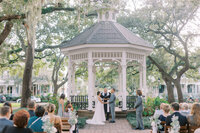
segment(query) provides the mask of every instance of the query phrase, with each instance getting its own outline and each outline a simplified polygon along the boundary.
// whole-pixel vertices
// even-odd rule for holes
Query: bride
[[[102,100],[100,96],[101,95],[99,90],[97,93],[97,99],[95,104],[96,104],[95,108],[95,112],[92,119],[87,120],[86,122],[89,124],[100,125],[104,125],[105,123],[104,124],[105,120],[105,116],[103,104],[104,104],[106,103],[102,102]]]

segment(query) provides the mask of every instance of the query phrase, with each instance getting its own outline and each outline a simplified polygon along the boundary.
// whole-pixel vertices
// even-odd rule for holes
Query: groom
[[[111,119],[110,123],[115,123],[115,103],[116,97],[114,93],[115,93],[115,89],[113,88],[111,91],[111,96],[109,100],[110,108],[111,113],[112,117],[112,121]]]
[[[103,98],[105,103],[107,103],[107,99],[108,101],[111,95],[107,90],[107,88],[104,88],[104,92],[101,93],[101,98]],[[109,120],[109,111],[110,113],[109,108],[109,104],[104,104],[104,111],[106,115],[106,120]]]

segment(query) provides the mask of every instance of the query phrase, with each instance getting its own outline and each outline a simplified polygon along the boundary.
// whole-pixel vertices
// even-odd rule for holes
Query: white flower
[[[48,116],[44,116],[42,119],[43,123],[42,130],[43,128],[44,132],[49,133],[56,133],[57,131],[57,130],[54,126],[50,121],[50,117]]]
[[[172,118],[172,123],[170,124],[171,126],[170,130],[169,128],[169,133],[179,133],[180,127],[178,119],[178,118],[179,117],[174,115]]]
[[[69,121],[68,119],[69,124],[73,126],[74,125],[79,121],[77,120],[78,116],[76,115],[76,111],[73,111],[69,110]]]
[[[157,118],[159,118],[159,115],[156,115],[150,118],[151,124],[153,131],[153,132],[157,132],[158,127],[160,130],[162,127],[161,123],[160,125],[161,121]]]

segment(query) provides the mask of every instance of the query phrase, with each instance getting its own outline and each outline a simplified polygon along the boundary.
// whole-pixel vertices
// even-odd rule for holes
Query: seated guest
[[[194,103],[191,110],[191,114],[189,115],[188,115],[187,119],[189,124],[192,126],[200,126],[200,104],[196,103]]]
[[[154,114],[154,118],[157,114],[159,117],[162,113],[163,115],[163,107],[165,104],[166,103],[161,103],[160,105],[160,109],[156,109]]]
[[[4,127],[7,126],[13,126],[13,122],[9,120],[11,114],[11,110],[10,107],[6,106],[4,106],[0,108],[0,133]]]
[[[193,132],[196,133],[200,133],[200,128],[198,128]]]
[[[178,119],[180,126],[185,126],[187,124],[187,120],[186,116],[182,115],[179,111],[179,104],[175,102],[171,104],[171,109],[173,113],[174,114],[172,114],[168,116],[167,115],[166,121],[166,125],[169,126],[170,126],[171,122],[172,122],[172,118],[174,115],[179,117],[178,118]]]
[[[33,133],[31,129],[27,128],[26,128],[28,121],[29,117],[29,113],[28,112],[24,110],[19,110],[21,111],[16,112],[13,119],[14,123],[15,126],[7,126],[3,129],[1,133]]]
[[[48,115],[50,119],[50,121],[54,126],[57,130],[57,133],[61,133],[62,131],[62,122],[60,117],[55,115],[54,116],[55,110],[55,105],[53,104],[49,104],[47,107]]]
[[[70,101],[67,101],[67,103],[65,107],[64,117],[69,117],[69,110],[73,111],[73,107]]]
[[[180,113],[185,116],[188,116],[190,113],[189,109],[189,105],[186,103],[182,103],[180,107]]]
[[[13,120],[14,115],[13,112],[12,106],[10,102],[5,102],[3,106],[9,106],[11,110],[11,115],[9,119],[9,120]]]
[[[167,104],[166,103],[163,107],[163,109],[164,113],[160,115],[158,119],[161,121],[166,121],[166,117],[170,115],[169,113],[170,111],[170,106]],[[163,128],[159,131],[164,131],[164,126]]]
[[[44,115],[45,111],[45,108],[41,106],[37,106],[35,112],[35,116],[31,117],[28,122],[28,126],[27,127],[32,129],[34,133],[35,132],[43,132],[42,125],[43,127],[43,121],[41,120]]]
[[[28,104],[28,110],[30,117],[36,116],[35,115],[35,111],[36,105],[34,101],[30,101]]]

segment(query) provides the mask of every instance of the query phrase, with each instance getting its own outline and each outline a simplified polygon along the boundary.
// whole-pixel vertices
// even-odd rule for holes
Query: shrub
[[[144,108],[143,115],[146,116],[152,116],[154,113],[156,108],[159,108],[160,104],[163,103],[169,103],[164,99],[162,99],[159,97],[154,98],[148,97],[144,103]]]
[[[85,127],[86,123],[86,120],[89,118],[83,117],[79,117],[78,120],[78,128],[80,128],[80,129]]]
[[[127,115],[127,119],[130,124],[132,127],[133,128],[135,128],[137,124],[135,112],[131,113],[128,113]],[[144,128],[150,129],[151,127],[151,123],[149,118],[151,117],[143,117],[143,120]]]

